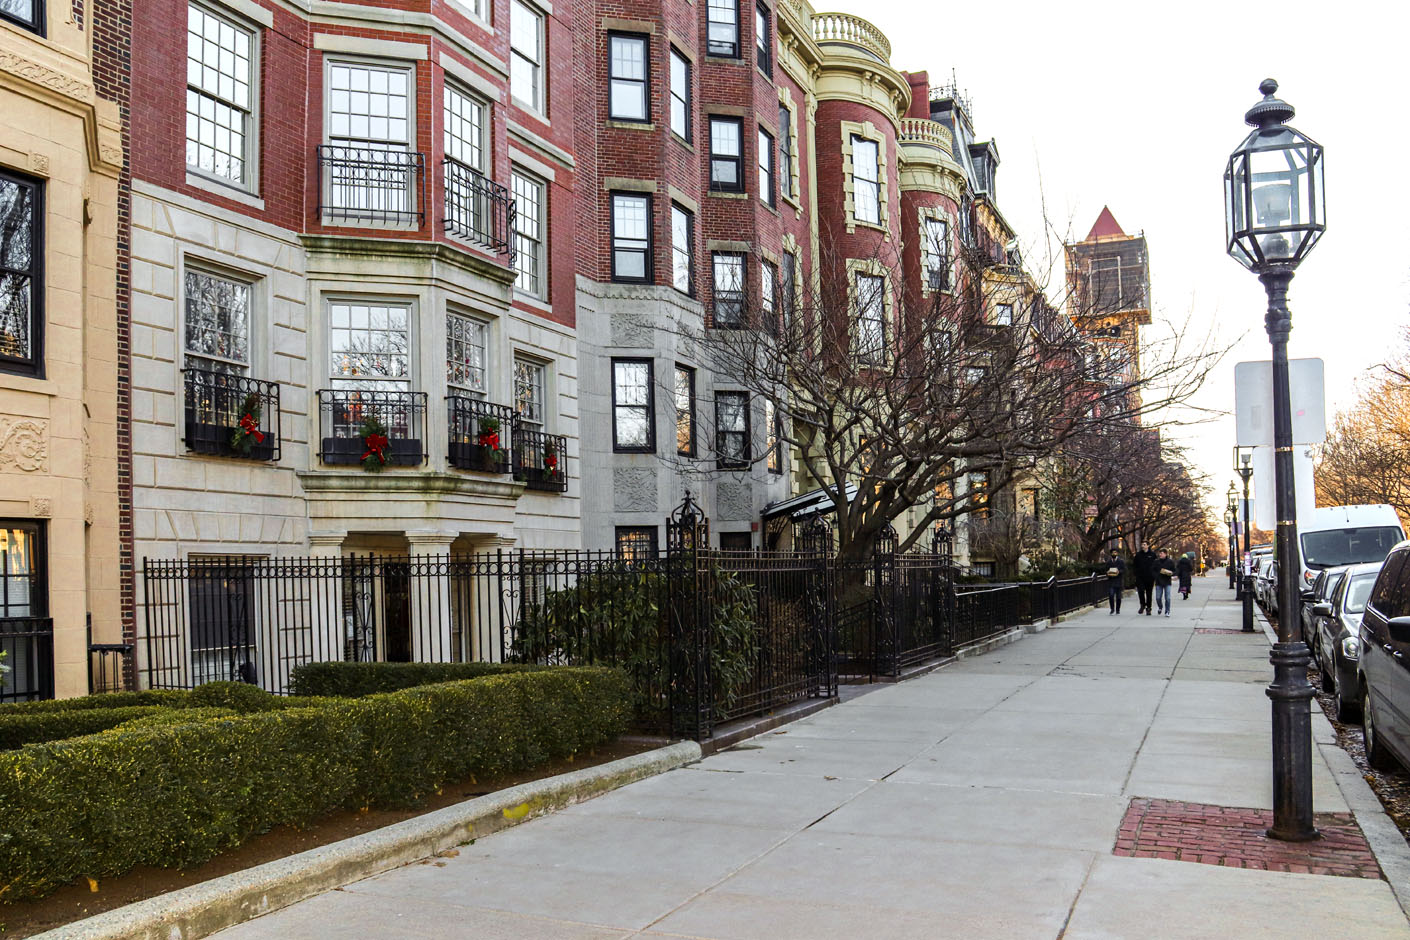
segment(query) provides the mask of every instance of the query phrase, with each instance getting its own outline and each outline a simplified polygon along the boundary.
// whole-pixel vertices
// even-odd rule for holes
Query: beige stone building
[[[118,472],[117,207],[123,152],[119,107],[100,96],[93,66],[94,26],[103,14],[90,0],[86,11],[81,0],[8,0],[0,5],[0,643],[8,670],[0,684],[0,701],[85,694],[89,687],[88,624],[95,642],[121,639]]]

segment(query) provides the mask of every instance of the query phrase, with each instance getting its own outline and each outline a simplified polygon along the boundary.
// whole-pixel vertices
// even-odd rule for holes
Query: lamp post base
[[[1255,633],[1254,618],[1254,605],[1252,579],[1252,575],[1244,575],[1241,580],[1242,592],[1242,631],[1248,633]]]
[[[1273,796],[1274,824],[1267,832],[1270,838],[1291,842],[1318,840],[1320,834],[1313,824],[1311,773],[1298,773],[1297,769],[1311,768],[1310,703],[1316,693],[1307,678],[1307,669],[1311,659],[1308,647],[1300,640],[1275,643],[1269,655],[1276,675],[1266,692],[1272,703]]]

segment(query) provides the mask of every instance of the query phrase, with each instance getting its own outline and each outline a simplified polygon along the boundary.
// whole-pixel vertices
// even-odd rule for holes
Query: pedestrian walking
[[[1119,614],[1124,586],[1124,578],[1126,570],[1126,564],[1114,547],[1110,552],[1104,571],[1107,581],[1110,615]]]
[[[1176,575],[1176,565],[1165,550],[1161,550],[1157,555],[1155,571],[1155,584],[1154,591],[1156,612],[1161,615],[1169,617],[1171,605],[1171,588],[1172,580]]]
[[[1155,581],[1156,554],[1150,548],[1148,543],[1143,542],[1139,550],[1132,558],[1132,571],[1135,579],[1140,607],[1137,614],[1151,615],[1152,594]]]
[[[1187,600],[1192,589],[1192,580],[1194,569],[1194,563],[1188,552],[1179,558],[1176,569],[1178,577],[1179,587],[1183,599]]]

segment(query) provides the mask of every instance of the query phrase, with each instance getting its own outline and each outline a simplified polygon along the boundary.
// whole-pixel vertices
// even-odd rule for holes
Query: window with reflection
[[[654,417],[653,412],[652,361],[643,359],[613,359],[612,363],[613,449],[618,452],[652,452],[654,448]]]
[[[186,162],[188,167],[223,181],[249,188],[251,184],[249,147],[253,122],[252,88],[253,32],[230,18],[204,6],[191,4],[188,9],[186,121]],[[15,0],[0,0],[1,11]]]
[[[43,373],[43,294],[42,185],[36,181],[0,171],[0,371],[36,376]]]

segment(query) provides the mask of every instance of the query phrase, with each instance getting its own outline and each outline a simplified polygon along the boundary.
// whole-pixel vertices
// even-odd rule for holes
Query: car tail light
[[[1303,573],[1303,579],[1306,584],[1311,585],[1315,580],[1316,575],[1315,571],[1309,569]]]

